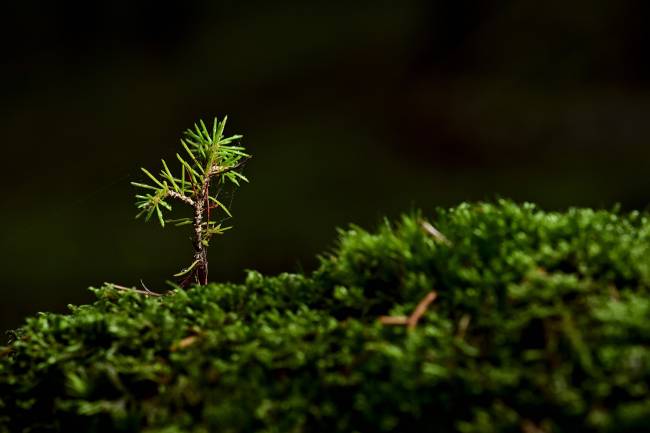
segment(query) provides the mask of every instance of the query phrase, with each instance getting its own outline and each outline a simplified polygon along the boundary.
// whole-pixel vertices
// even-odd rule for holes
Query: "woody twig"
[[[387,325],[400,325],[407,326],[411,330],[415,328],[420,319],[427,310],[429,306],[437,297],[437,292],[431,291],[420,301],[410,316],[381,316],[379,319],[382,324]]]

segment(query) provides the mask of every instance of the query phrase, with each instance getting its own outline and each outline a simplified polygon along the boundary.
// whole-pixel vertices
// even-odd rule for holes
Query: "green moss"
[[[434,224],[453,244],[440,243],[421,228],[418,215],[405,216],[397,224],[384,223],[375,234],[353,227],[340,233],[339,244],[312,275],[281,274],[270,278],[251,271],[244,284],[211,284],[157,298],[105,288],[93,289],[99,299],[93,304],[73,308],[70,315],[42,314],[29,318],[0,356],[0,432],[288,432],[416,431],[421,432],[635,432],[650,424],[650,222],[645,214],[572,209],[565,213],[542,212],[531,205],[501,201],[495,204],[467,204],[437,213]],[[431,289],[439,293],[414,330],[379,323],[380,315],[408,315]]]

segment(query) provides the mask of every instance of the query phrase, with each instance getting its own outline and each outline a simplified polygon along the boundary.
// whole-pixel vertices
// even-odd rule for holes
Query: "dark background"
[[[240,281],[247,267],[267,273],[314,269],[316,254],[332,247],[337,227],[353,222],[368,227],[417,207],[429,213],[436,207],[501,196],[535,202],[549,209],[583,206],[645,208],[650,198],[650,121],[649,5],[648,1],[551,0],[544,2],[470,0],[338,2],[273,1],[137,2],[130,1],[40,2],[20,1],[3,3],[0,21],[2,46],[0,135],[4,184],[0,197],[0,329],[18,326],[25,316],[40,311],[64,311],[67,303],[83,303],[93,298],[85,287],[111,282],[137,286],[141,277],[150,289],[165,290],[164,281],[190,261],[189,231],[136,222],[130,180],[141,179],[140,165],[158,171],[160,158],[173,159],[181,132],[201,117],[229,114],[228,132],[245,134],[244,143],[255,156],[244,173],[253,181],[241,188],[233,203],[235,229],[214,242],[211,252],[211,279]]]

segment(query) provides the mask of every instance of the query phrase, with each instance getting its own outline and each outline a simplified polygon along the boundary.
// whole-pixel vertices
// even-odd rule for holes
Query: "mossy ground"
[[[94,289],[98,299],[94,304],[74,307],[69,315],[43,314],[29,318],[4,350],[0,348],[0,432],[361,432],[384,431],[450,432],[643,432],[650,423],[650,222],[645,214],[573,209],[563,213],[542,212],[533,206],[502,201],[495,204],[466,204],[436,213],[430,220],[452,243],[441,242],[422,229],[420,215],[410,215],[393,224],[386,222],[374,234],[355,227],[342,231],[336,249],[322,257],[320,267],[310,275],[285,274],[269,277],[250,271],[244,284],[217,283],[154,297],[105,288]],[[431,289],[439,294],[414,329],[383,325],[377,318],[383,315],[408,315]]]

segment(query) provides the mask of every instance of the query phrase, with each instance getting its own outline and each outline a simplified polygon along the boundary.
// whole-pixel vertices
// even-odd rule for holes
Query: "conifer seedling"
[[[202,120],[191,129],[186,130],[180,142],[184,152],[176,154],[180,167],[180,176],[173,175],[163,158],[158,178],[145,168],[141,169],[151,182],[146,183],[130,182],[135,186],[142,189],[142,193],[136,195],[136,206],[140,210],[136,218],[143,216],[147,222],[155,215],[162,227],[169,223],[176,226],[193,225],[192,241],[194,250],[193,261],[187,268],[173,276],[182,277],[181,286],[186,286],[193,283],[205,285],[208,280],[208,263],[207,248],[213,236],[222,234],[232,227],[222,226],[223,219],[232,217],[230,210],[218,199],[225,185],[230,184],[234,188],[238,187],[241,181],[249,182],[247,178],[239,171],[251,157],[239,143],[242,135],[235,135],[225,138],[223,134],[227,119],[226,116],[220,121],[215,117],[210,131]],[[172,210],[171,202],[174,200],[191,208],[193,216],[176,219],[166,219],[164,213]]]

